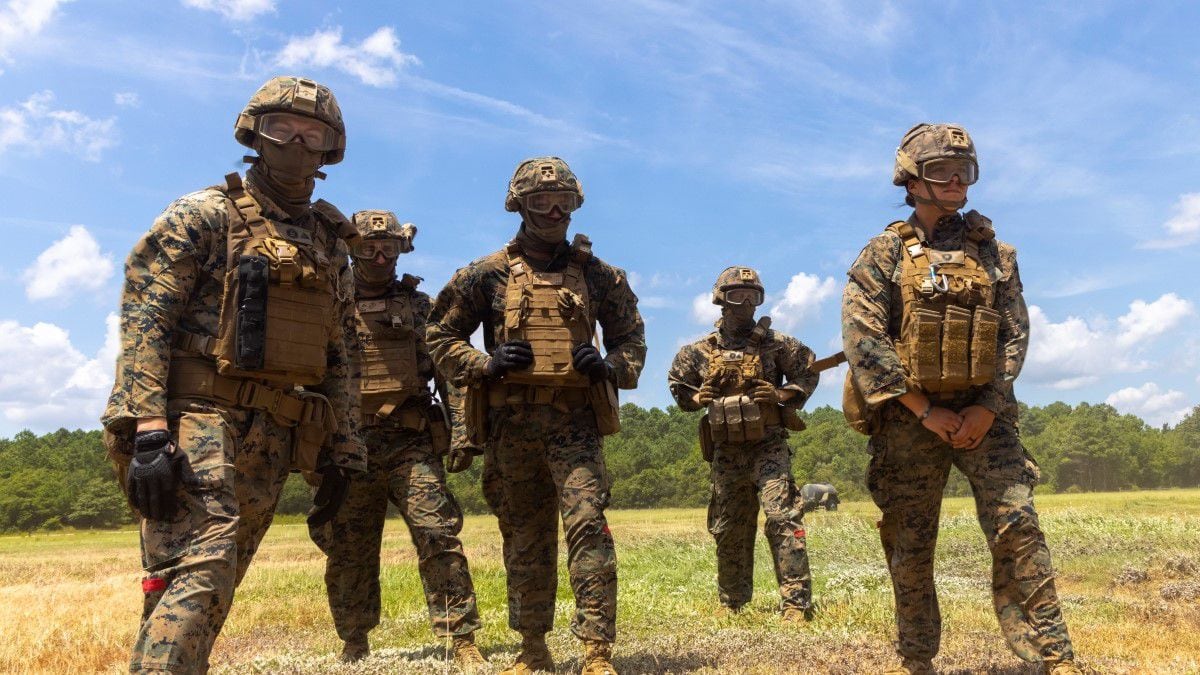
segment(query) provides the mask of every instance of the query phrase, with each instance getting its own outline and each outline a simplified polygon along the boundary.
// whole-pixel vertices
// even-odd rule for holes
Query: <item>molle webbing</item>
[[[503,382],[556,388],[567,387],[587,388],[590,384],[588,378],[572,367],[572,351],[577,345],[590,342],[594,335],[594,322],[590,313],[588,291],[583,274],[584,266],[590,257],[590,244],[585,237],[577,235],[571,251],[571,260],[562,272],[539,272],[534,270],[516,242],[510,243],[507,249],[509,276],[505,294],[504,340],[525,340],[530,343],[534,356],[532,367],[525,370],[508,372]]]
[[[412,396],[428,392],[426,381],[418,374],[418,340],[410,290],[403,292],[395,292],[385,297],[356,300],[357,329],[362,350],[361,371],[361,388],[364,418],[382,410],[383,406],[389,405],[393,408],[401,406]]]
[[[276,388],[251,380],[229,378],[218,374],[210,359],[190,357],[180,355],[172,358],[168,376],[167,392],[170,399],[193,398],[211,401],[225,406],[264,411],[286,426],[311,425],[328,428],[333,425],[332,411],[323,397],[307,398],[296,392]],[[180,342],[187,343],[177,339],[177,347]]]
[[[991,278],[979,258],[979,243],[975,237],[966,236],[962,251],[942,251],[926,249],[910,223],[901,221],[888,226],[902,238],[900,285],[903,307],[901,333],[896,343],[898,353],[910,377],[927,393],[954,392],[990,382],[995,375],[999,314],[990,308],[994,295]]]
[[[257,201],[243,186],[239,174],[230,173],[222,190],[234,204],[237,216],[231,215],[227,237],[227,266],[219,332],[214,352],[221,375],[265,380],[284,385],[312,385],[323,381],[327,364],[327,351],[330,338],[340,328],[334,311],[336,276],[326,251],[328,244],[323,221],[316,222],[312,231],[302,225],[275,222],[265,217]]]

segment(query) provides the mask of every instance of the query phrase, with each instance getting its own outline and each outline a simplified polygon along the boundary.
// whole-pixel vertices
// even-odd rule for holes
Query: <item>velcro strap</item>
[[[322,425],[328,426],[333,420],[325,419],[326,412],[323,407],[307,404],[302,398],[291,392],[261,384],[257,382],[226,377],[217,373],[215,364],[205,359],[181,358],[172,360],[168,375],[168,398],[196,398],[208,400],[224,405],[261,410],[272,414],[281,424],[292,426],[308,421],[319,420]]]
[[[265,411],[293,426],[304,420],[305,404],[301,399],[286,392],[257,382],[247,380],[241,382],[238,393],[238,406]]]

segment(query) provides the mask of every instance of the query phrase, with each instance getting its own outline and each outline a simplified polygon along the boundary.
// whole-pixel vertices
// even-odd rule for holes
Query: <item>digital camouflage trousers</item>
[[[791,452],[783,432],[773,428],[762,440],[745,444],[720,444],[715,450],[710,474],[712,489],[708,512],[708,529],[716,540],[719,599],[722,605],[737,609],[751,600],[753,588],[754,542],[760,504],[766,518],[764,530],[773,558],[775,574],[781,596],[781,608],[809,609],[811,605],[811,579],[803,517],[803,504],[794,482],[790,464]]]
[[[277,424],[267,415],[237,410],[225,410],[209,404],[173,404],[169,423],[172,439],[187,457],[195,479],[179,489],[180,508],[173,521],[140,520],[142,561],[147,574],[142,583],[144,595],[143,615],[129,666],[132,672],[206,673],[210,652],[228,614],[234,594],[272,520],[280,492],[288,473],[291,454],[291,429]],[[117,473],[123,479],[127,464],[118,462]]]
[[[429,433],[373,427],[364,431],[363,440],[368,450],[368,470],[366,476],[354,476],[346,499],[335,518],[323,527],[310,529],[311,538],[327,556],[325,579],[329,604],[338,635],[344,642],[365,641],[369,632],[379,624],[381,608],[380,560],[383,529],[389,503],[395,504],[407,526],[417,554],[419,572],[434,634],[440,637],[463,635],[476,631],[480,626],[472,581],[460,539],[463,520],[460,507],[447,486],[441,457],[435,454]]]
[[[491,426],[483,474],[483,495],[499,521],[507,580],[510,628],[526,633],[545,633],[552,629],[557,585],[558,519],[562,520],[566,540],[568,573],[577,605],[571,628],[579,639],[614,641],[616,628],[617,566],[613,540],[603,512],[610,502],[608,477],[602,454],[601,438],[590,408],[565,413],[547,405],[525,404],[491,410]]]
[[[1072,646],[1056,593],[1050,556],[1033,502],[1033,488],[1039,477],[1039,469],[1022,445],[1016,427],[998,417],[980,446],[974,450],[956,450],[921,425],[918,419],[894,401],[884,407],[884,429],[868,442],[872,457],[868,470],[868,487],[882,514],[880,534],[894,590],[898,633],[897,652],[906,659],[931,659],[939,650],[941,621],[933,574],[942,495],[952,465],[968,478],[974,496],[978,519],[992,556],[992,587],[994,606],[1005,639],[1015,654],[1028,661],[1073,659]]]

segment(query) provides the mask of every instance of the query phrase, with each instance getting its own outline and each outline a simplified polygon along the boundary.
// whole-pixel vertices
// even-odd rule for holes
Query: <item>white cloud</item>
[[[275,11],[275,5],[274,0],[182,0],[185,6],[208,11],[216,11],[228,19],[236,21],[246,21],[262,14]]]
[[[39,33],[53,17],[59,5],[64,4],[64,0],[9,0],[0,10],[0,62],[9,61],[9,53],[12,48],[30,40]]]
[[[822,279],[818,276],[801,272],[792,277],[781,299],[772,306],[770,314],[775,324],[786,331],[793,330],[816,314],[821,304],[839,293],[840,287],[832,276]]]
[[[118,316],[110,313],[106,319],[106,340],[93,358],[89,358],[72,345],[68,331],[54,324],[38,323],[29,328],[14,321],[0,321],[0,409],[6,422],[38,432],[50,431],[62,427],[95,428],[113,379],[115,359],[119,348]]]
[[[698,323],[712,325],[720,318],[721,313],[719,307],[712,303],[712,296],[711,292],[703,292],[694,297],[692,303],[692,313],[694,320]]]
[[[50,149],[56,149],[76,155],[87,161],[98,162],[104,151],[115,146],[117,142],[115,118],[100,120],[91,118],[77,111],[51,109],[55,94],[50,91],[43,91],[32,95],[25,101],[14,106],[0,108],[0,156],[10,148],[23,148],[35,154]]]
[[[1114,392],[1107,397],[1105,402],[1124,414],[1135,414],[1151,425],[1176,424],[1184,418],[1192,409],[1184,393],[1176,390],[1162,391],[1156,383],[1148,382],[1139,387],[1127,387]]]
[[[134,92],[116,92],[114,95],[114,103],[121,107],[126,107],[135,108],[140,107],[140,97],[138,93]]]
[[[1133,346],[1173,329],[1186,317],[1194,314],[1192,303],[1179,297],[1174,293],[1168,293],[1151,303],[1136,299],[1131,305],[1129,313],[1119,318],[1120,332],[1117,338],[1118,345],[1124,347]]]
[[[35,261],[21,274],[27,298],[34,301],[56,298],[66,298],[79,291],[95,290],[101,288],[113,274],[115,266],[111,257],[102,253],[97,242],[84,226],[72,226],[65,237],[53,243],[39,255]]]
[[[1113,322],[1101,317],[1088,321],[1071,315],[1061,322],[1053,323],[1039,306],[1029,306],[1031,325],[1031,342],[1025,369],[1026,381],[1066,390],[1094,384],[1107,374],[1143,371],[1152,365],[1140,357],[1143,348],[1155,338],[1177,327],[1185,317],[1195,314],[1192,304],[1173,293],[1167,293],[1151,303],[1138,299],[1131,303],[1128,312]]]
[[[421,62],[415,56],[399,51],[400,42],[391,27],[381,27],[357,45],[343,43],[341,26],[325,30],[318,30],[308,36],[290,38],[276,57],[276,62],[279,66],[291,68],[322,67],[334,67],[359,79],[365,84],[377,87],[385,87],[395,85],[398,73],[406,67]]]
[[[1160,249],[1171,248],[1188,245],[1200,240],[1200,193],[1187,193],[1180,196],[1173,208],[1172,216],[1163,224],[1167,234],[1166,238],[1147,241],[1142,244],[1141,248]]]

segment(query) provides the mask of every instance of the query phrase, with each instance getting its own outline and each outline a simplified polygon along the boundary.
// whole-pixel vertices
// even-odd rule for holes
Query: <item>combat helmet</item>
[[[510,182],[505,201],[505,209],[510,212],[518,212],[521,207],[521,198],[531,193],[547,191],[567,191],[575,193],[578,197],[577,205],[582,206],[584,199],[584,195],[581,183],[564,160],[551,156],[530,158],[518,165]]]
[[[726,295],[728,291],[741,288],[757,290],[757,300],[750,303],[756,305],[762,304],[765,294],[765,290],[757,271],[749,267],[731,266],[721,272],[713,286],[712,293],[712,303],[719,305],[724,304],[727,300]],[[732,304],[743,304],[744,300]]]
[[[338,133],[336,148],[325,152],[323,164],[335,164],[343,160],[345,147],[345,127],[341,111],[335,98],[329,88],[306,78],[291,76],[280,76],[271,79],[261,86],[248,102],[235,123],[235,137],[238,142],[253,149],[259,116],[270,112],[288,112],[309,116],[326,123]]]
[[[920,178],[919,166],[929,160],[936,159],[959,158],[966,159],[975,165],[976,176],[978,172],[978,161],[974,144],[967,132],[960,124],[946,124],[920,123],[911,128],[903,137],[896,152],[893,179],[893,185],[904,186],[909,180]]]
[[[352,250],[356,257],[374,257],[375,246],[363,246],[366,241],[397,240],[396,253],[407,253],[413,250],[413,241],[418,231],[413,223],[400,223],[396,215],[392,212],[384,210],[365,210],[354,213],[352,220],[359,237]]]

